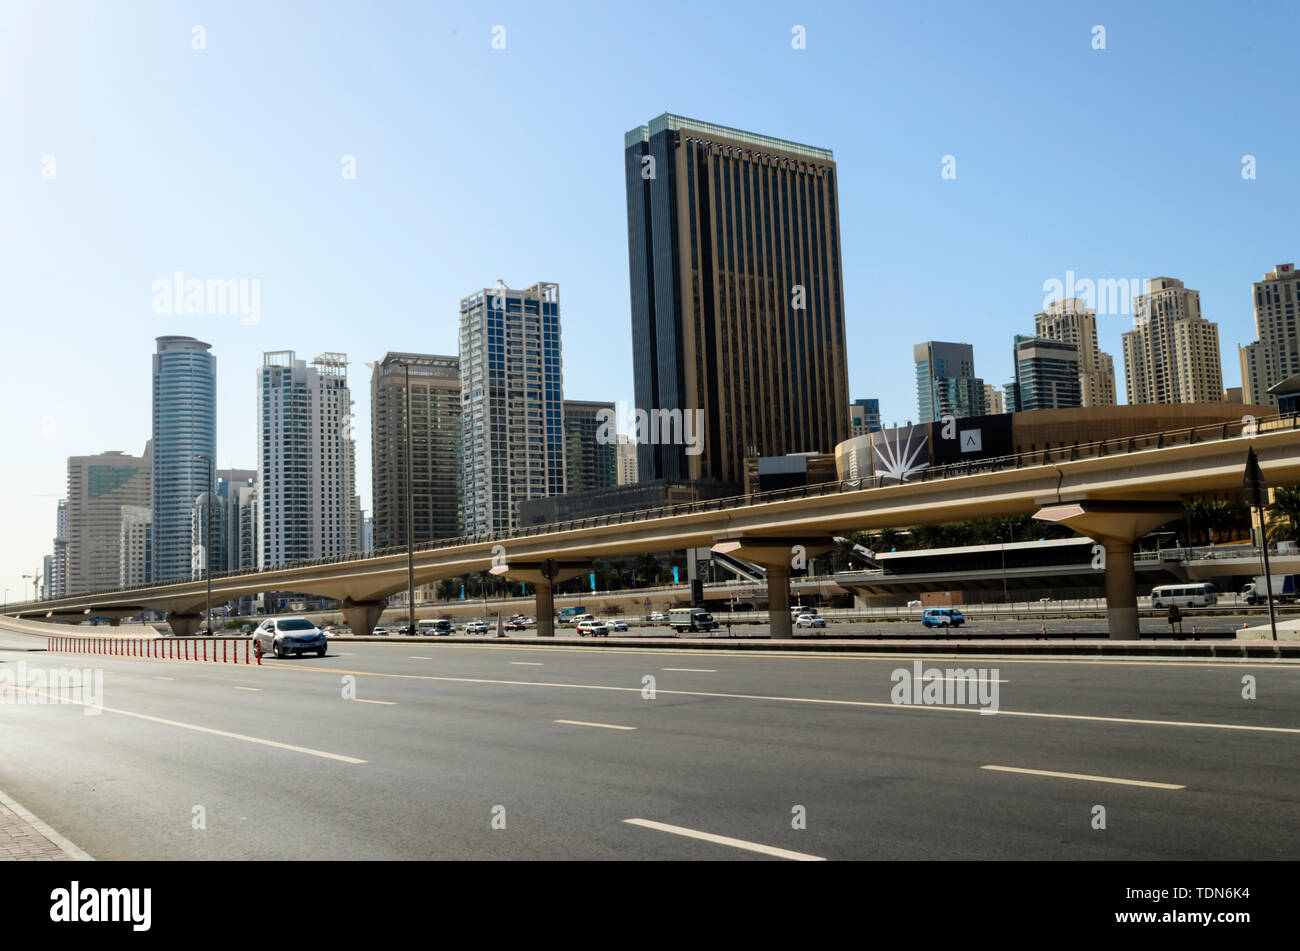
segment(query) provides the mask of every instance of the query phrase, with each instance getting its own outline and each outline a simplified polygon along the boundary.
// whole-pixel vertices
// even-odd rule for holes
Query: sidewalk
[[[61,861],[90,860],[90,857],[8,797],[0,792],[0,861]]]
[[[0,861],[16,860],[21,861],[70,861],[71,857],[43,835],[33,826],[0,803]]]

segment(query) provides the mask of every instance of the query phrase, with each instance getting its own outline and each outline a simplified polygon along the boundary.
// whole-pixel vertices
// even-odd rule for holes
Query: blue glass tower
[[[152,581],[161,582],[191,578],[192,514],[197,497],[216,488],[209,481],[209,465],[199,455],[216,459],[216,362],[208,344],[187,336],[165,336],[157,338],[157,349],[153,359]],[[215,463],[211,468],[215,481]]]

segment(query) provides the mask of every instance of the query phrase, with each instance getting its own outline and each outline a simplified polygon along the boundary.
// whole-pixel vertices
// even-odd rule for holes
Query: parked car
[[[959,610],[952,608],[931,608],[925,610],[922,615],[922,624],[926,627],[960,627],[966,620]]]
[[[400,635],[413,636],[418,632],[408,624],[399,628],[397,632]]]
[[[279,659],[294,654],[315,653],[322,658],[327,654],[327,641],[325,635],[316,625],[305,617],[292,616],[265,620],[252,635],[255,645],[263,653],[270,653]]]
[[[467,623],[465,627],[465,635],[483,634],[487,634],[488,630],[487,622],[483,620],[475,620]]]
[[[504,630],[511,631],[520,631],[524,630],[526,626],[523,619],[513,618],[503,623]]]
[[[906,604],[906,608],[916,608],[922,606],[922,602],[919,600],[909,600]]]
[[[390,632],[387,628],[380,626],[373,628],[372,635],[377,636],[389,636]]]
[[[801,614],[796,621],[794,626],[797,628],[825,628],[826,624],[825,619],[813,614]]]
[[[610,630],[616,632],[628,631],[628,624],[621,620],[612,619],[605,622],[605,623]]]
[[[609,629],[607,625],[601,622],[588,618],[577,623],[577,631],[581,637],[589,635],[595,636],[608,635]]]
[[[668,621],[668,616],[662,612],[657,611],[649,613],[648,617],[648,621],[654,623],[662,623]]]

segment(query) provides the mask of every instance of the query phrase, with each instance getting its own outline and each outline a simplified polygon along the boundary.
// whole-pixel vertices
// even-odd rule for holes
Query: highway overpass
[[[550,634],[554,583],[587,571],[592,559],[708,546],[765,568],[773,636],[789,636],[790,570],[792,557],[815,555],[832,547],[834,534],[1027,513],[1057,523],[1098,540],[1098,561],[1104,568],[1111,638],[1136,638],[1138,630],[1132,544],[1154,528],[1181,515],[1183,498],[1239,491],[1248,448],[1253,447],[1270,485],[1300,484],[1300,428],[1294,418],[1255,425],[1229,424],[1079,445],[919,471],[912,482],[880,486],[868,480],[826,484],[531,527],[500,535],[449,539],[421,544],[413,554],[416,585],[483,570],[536,585],[539,633]],[[213,604],[270,591],[294,591],[338,600],[353,631],[369,631],[384,609],[384,598],[407,588],[407,555],[402,549],[365,557],[337,558],[248,573],[214,574],[211,580]],[[148,608],[165,612],[176,633],[194,633],[205,605],[205,581],[194,580],[11,605],[8,614],[29,619],[78,620],[90,615],[122,619]],[[540,571],[548,558],[557,564],[559,575],[548,581]]]

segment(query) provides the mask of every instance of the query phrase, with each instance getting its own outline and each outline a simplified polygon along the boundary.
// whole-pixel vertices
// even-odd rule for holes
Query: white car
[[[826,624],[825,620],[818,616],[810,614],[801,614],[795,622],[795,628],[825,628]]]
[[[610,630],[617,632],[628,631],[628,625],[626,622],[619,620],[610,620],[605,622],[605,623]]]
[[[388,636],[390,632],[384,627],[380,626],[373,629],[372,634],[374,636]]]
[[[601,622],[590,619],[579,621],[577,627],[577,631],[581,637],[589,635],[595,636],[608,635],[609,629],[607,625]]]
[[[485,634],[489,631],[486,621],[480,620],[468,622],[465,627],[465,635],[481,634]]]
[[[651,613],[648,617],[649,622],[656,622],[660,623],[668,621],[667,615],[661,612],[656,611]]]
[[[911,600],[906,603],[906,607],[910,608],[919,607],[923,606],[921,600]]]

